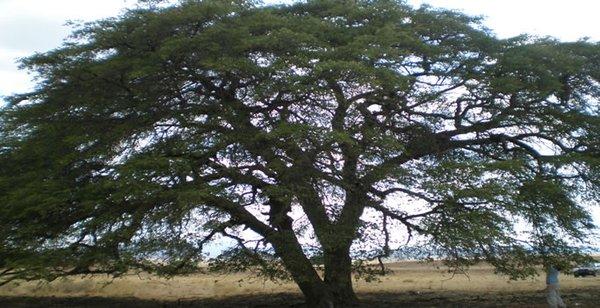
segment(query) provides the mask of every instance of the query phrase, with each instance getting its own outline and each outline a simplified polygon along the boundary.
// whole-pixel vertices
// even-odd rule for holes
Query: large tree
[[[566,43],[550,38],[518,37],[498,40],[479,20],[456,12],[425,7],[416,10],[399,1],[344,1],[312,0],[287,6],[261,6],[248,1],[207,0],[133,9],[121,16],[81,25],[62,47],[21,60],[23,67],[39,75],[35,91],[11,97],[0,118],[0,270],[5,282],[15,279],[51,279],[63,275],[94,273],[122,274],[135,268],[167,274],[193,271],[204,258],[202,250],[210,241],[230,237],[236,245],[212,261],[217,268],[262,268],[262,274],[280,278],[284,268],[313,306],[342,306],[357,301],[352,286],[353,260],[373,259],[414,238],[425,239],[427,248],[456,268],[486,259],[500,271],[517,278],[535,273],[536,265],[552,262],[568,262],[579,255],[573,245],[585,240],[594,225],[584,204],[598,204],[600,187],[600,45],[585,40]],[[323,261],[323,274],[314,269],[313,256]]]

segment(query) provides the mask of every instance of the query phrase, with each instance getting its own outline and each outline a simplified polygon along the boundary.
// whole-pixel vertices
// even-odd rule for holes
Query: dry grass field
[[[280,283],[266,282],[241,273],[225,276],[202,274],[175,278],[167,280],[148,275],[132,275],[112,280],[105,276],[87,277],[72,277],[58,280],[51,283],[25,282],[0,287],[0,306],[19,307],[40,306],[84,307],[127,306],[150,307],[178,306],[211,307],[264,307],[301,306],[302,299],[296,286],[292,283]],[[472,267],[467,275],[453,275],[435,265],[416,262],[401,262],[388,265],[393,273],[385,276],[378,282],[357,281],[355,287],[366,307],[441,307],[505,306],[516,307],[545,307],[544,291],[544,276],[522,281],[510,281],[506,277],[495,275],[491,267],[484,265]],[[570,275],[560,275],[563,297],[569,306],[586,307],[600,307],[600,277],[575,278]]]

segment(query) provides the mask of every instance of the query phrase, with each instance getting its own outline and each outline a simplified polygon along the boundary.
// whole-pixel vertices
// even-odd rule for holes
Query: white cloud
[[[572,41],[587,36],[600,41],[600,23],[596,13],[600,10],[600,2],[585,0],[572,0],[568,1],[560,0],[535,1],[529,0],[504,0],[500,1],[484,0],[408,0],[409,4],[417,6],[425,3],[435,7],[443,7],[458,10],[468,14],[485,17],[484,24],[491,28],[499,37],[510,37],[525,33],[534,34],[542,36],[550,35],[563,40]]]
[[[21,51],[29,53],[33,51],[45,51],[57,47],[60,43],[70,32],[69,28],[60,24],[55,20],[46,18],[42,18],[34,16],[22,16],[20,17],[14,17],[10,19],[4,19],[0,20],[0,46],[7,50],[14,51]]]
[[[38,16],[56,20],[77,19],[82,19],[89,20],[114,15],[120,13],[124,7],[132,6],[135,2],[134,0],[54,0],[50,1],[38,0],[2,0],[0,3],[0,15],[9,16]]]
[[[27,72],[18,70],[18,59],[29,55],[31,52],[13,50],[0,48],[0,107],[2,96],[5,96],[23,92],[30,90],[33,86],[31,79]]]
[[[0,97],[6,95],[32,90],[33,85],[30,78],[26,72],[19,71],[16,59],[30,55],[36,52],[42,52],[58,47],[71,31],[65,24],[68,20],[75,20],[88,21],[117,15],[123,12],[124,8],[133,6],[135,0],[54,0],[50,1],[38,0],[0,0]]]

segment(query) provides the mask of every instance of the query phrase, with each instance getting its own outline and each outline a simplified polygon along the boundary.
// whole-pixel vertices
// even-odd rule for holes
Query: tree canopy
[[[595,226],[585,205],[596,206],[600,198],[600,44],[585,40],[569,42],[525,36],[499,40],[475,18],[457,12],[427,7],[415,8],[393,0],[351,1],[311,0],[291,5],[263,6],[250,1],[185,1],[173,6],[132,9],[120,16],[81,25],[61,47],[23,59],[22,67],[38,74],[36,90],[12,97],[0,116],[0,272],[5,282],[15,279],[51,279],[64,275],[94,273],[122,274],[135,268],[167,275],[194,271],[206,257],[202,250],[212,241],[227,237],[237,244],[211,261],[216,268],[259,269],[262,276],[294,279],[310,303],[327,307],[356,301],[352,286],[352,261],[386,256],[394,249],[421,237],[455,269],[485,259],[501,272],[515,278],[535,274],[536,265],[574,260],[580,256],[574,244],[585,243]],[[314,268],[310,258],[319,257],[324,265],[323,279]]]

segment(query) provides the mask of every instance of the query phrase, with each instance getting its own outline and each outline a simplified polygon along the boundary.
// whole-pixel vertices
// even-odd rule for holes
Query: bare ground
[[[167,280],[148,275],[142,276],[133,275],[118,279],[111,280],[104,276],[71,278],[58,280],[51,283],[28,282],[0,287],[0,307],[216,307],[220,308],[231,307],[306,307],[295,285],[291,283],[278,284],[250,278],[245,274],[222,276],[200,274]],[[360,307],[546,307],[544,293],[543,276],[521,281],[510,281],[506,277],[495,275],[490,267],[485,265],[473,267],[467,275],[453,275],[435,265],[411,262],[389,264],[393,274],[382,277],[380,282],[367,283],[359,280],[355,285],[361,301]],[[600,277],[575,278],[569,275],[561,275],[562,296],[569,307],[600,307]]]

